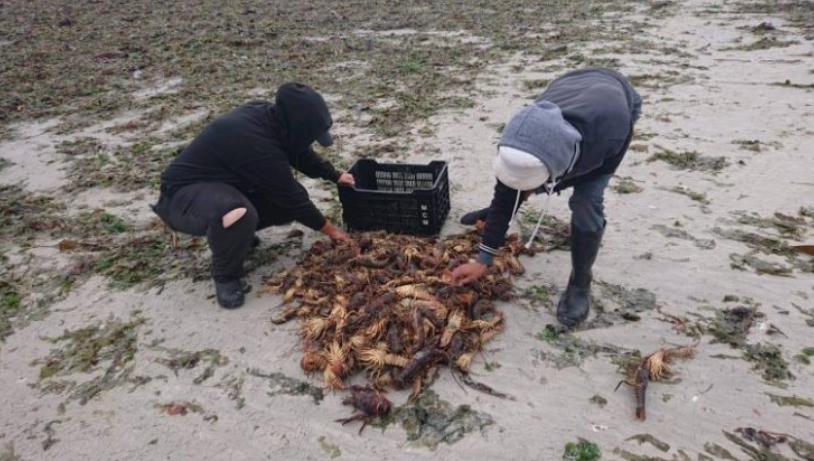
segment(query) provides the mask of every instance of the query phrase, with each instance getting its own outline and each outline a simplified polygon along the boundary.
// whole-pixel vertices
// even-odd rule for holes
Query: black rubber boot
[[[245,299],[243,287],[240,279],[232,279],[224,282],[215,281],[217,299],[220,306],[227,309],[234,309],[243,306]]]
[[[571,246],[572,270],[567,288],[559,302],[557,310],[557,317],[560,323],[570,328],[577,326],[587,318],[590,310],[590,289],[592,278],[592,273],[591,269],[596,259],[604,230],[596,232],[586,232],[578,230],[572,224],[571,229]]]
[[[459,222],[464,225],[474,225],[481,220],[485,221],[488,215],[489,207],[483,209],[470,212],[462,216]]]

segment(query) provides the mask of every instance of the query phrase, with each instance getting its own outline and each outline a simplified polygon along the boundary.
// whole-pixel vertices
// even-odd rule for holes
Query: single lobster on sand
[[[359,420],[363,422],[359,431],[359,435],[370,421],[377,417],[386,417],[389,413],[391,409],[391,403],[380,391],[368,386],[363,387],[354,385],[350,387],[351,395],[343,399],[343,404],[352,406],[358,411],[349,417],[335,420],[344,424]]]
[[[627,379],[620,381],[617,385],[615,391],[623,384],[633,388],[637,406],[635,412],[636,418],[642,421],[646,419],[646,392],[650,381],[657,381],[661,379],[671,377],[672,371],[669,366],[672,360],[676,358],[692,358],[696,350],[696,345],[692,345],[667,349],[661,349],[643,358],[632,372],[632,376]]]

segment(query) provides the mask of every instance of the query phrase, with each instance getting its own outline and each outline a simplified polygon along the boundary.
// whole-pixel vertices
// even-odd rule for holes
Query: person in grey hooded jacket
[[[514,115],[503,131],[495,164],[496,184],[492,201],[489,207],[466,214],[460,221],[464,224],[474,224],[478,221],[485,221],[478,261],[460,266],[453,271],[453,284],[462,285],[480,278],[486,271],[498,249],[503,245],[506,233],[520,206],[533,192],[551,194],[570,187],[575,188],[569,202],[571,212],[571,250],[572,268],[567,288],[558,304],[557,319],[567,327],[575,327],[587,318],[590,308],[591,269],[596,258],[606,223],[603,202],[604,190],[624,157],[633,135],[633,127],[641,112],[641,98],[626,78],[614,70],[599,68],[587,68],[566,73],[553,81],[537,100]],[[528,243],[533,241],[539,227],[539,223]]]

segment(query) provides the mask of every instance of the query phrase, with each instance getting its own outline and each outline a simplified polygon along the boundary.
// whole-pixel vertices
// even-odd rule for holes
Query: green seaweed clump
[[[785,435],[783,440],[766,442],[768,441],[761,440],[760,436],[755,437],[756,430],[752,428],[740,428],[735,431],[742,434],[744,434],[744,439],[730,432],[723,431],[724,436],[731,442],[739,447],[751,460],[758,461],[792,461],[783,455],[772,450],[772,444],[788,441],[790,447],[799,455],[808,460],[814,460],[814,458],[804,456],[797,452],[801,445],[799,439]],[[727,458],[737,461],[735,457]],[[754,445],[749,443],[753,441]]]
[[[307,382],[287,376],[281,372],[265,373],[257,369],[252,369],[247,372],[253,376],[263,378],[269,380],[269,389],[266,393],[272,397],[280,395],[305,396],[310,396],[313,400],[314,404],[318,405],[324,398],[324,394],[321,388],[314,386]]]
[[[74,373],[90,373],[103,369],[104,373],[98,374],[87,381],[72,387],[72,392],[68,400],[78,400],[83,405],[103,392],[128,383],[133,385],[129,392],[149,382],[152,378],[140,376],[132,376],[135,367],[133,363],[138,349],[137,345],[138,327],[146,321],[141,318],[135,318],[129,322],[113,319],[100,326],[92,326],[65,333],[59,337],[51,339],[52,343],[69,342],[66,346],[60,349],[54,349],[47,357],[35,361],[34,365],[41,365],[39,374],[42,388],[48,388],[50,384],[41,382],[56,376],[68,375]]]
[[[799,439],[795,438],[789,444],[790,447],[795,454],[806,460],[810,461],[814,461],[814,444],[809,443]]]
[[[725,230],[720,228],[716,228],[712,230],[723,238],[738,241],[744,243],[749,247],[758,251],[764,254],[772,254],[789,258],[797,256],[797,251],[781,239],[774,237],[770,237],[737,229]]]
[[[747,150],[756,153],[760,153],[762,149],[761,148],[761,141],[754,139],[750,140],[736,140],[731,142],[734,144],[739,145],[741,149]]]
[[[601,288],[601,296],[592,298],[595,308],[596,316],[584,323],[581,329],[586,330],[598,328],[605,328],[618,323],[638,322],[641,318],[640,314],[654,310],[657,305],[657,298],[655,293],[643,288],[632,289],[619,285],[602,282],[596,282]],[[606,302],[616,306],[612,309],[607,309]]]
[[[694,191],[685,187],[681,186],[677,186],[669,190],[672,192],[682,195],[686,196],[692,200],[699,202],[705,205],[709,205],[710,201],[705,193]]]
[[[598,445],[585,439],[580,438],[577,443],[572,442],[568,442],[565,447],[562,459],[564,461],[595,461],[601,458],[601,451],[598,446]]]
[[[604,408],[607,404],[608,403],[607,399],[597,394],[595,395],[589,399],[589,402],[593,403],[599,406],[600,408]]]
[[[556,250],[568,250],[570,247],[570,223],[552,215],[547,215],[542,218],[540,229],[533,246],[534,251],[539,252],[548,252]],[[539,219],[539,214],[531,210],[527,210],[522,214],[524,218],[517,221],[521,229],[522,239],[527,240],[530,236],[533,228]]]
[[[788,364],[783,357],[781,349],[777,346],[773,344],[763,343],[757,344],[748,344],[744,346],[744,357],[747,361],[754,362],[753,370],[761,372],[764,380],[770,384],[777,385],[782,381],[795,379],[795,376],[789,371]]]
[[[772,217],[763,217],[756,213],[734,213],[739,215],[737,223],[765,229],[775,229],[781,236],[794,239],[799,239],[805,235],[805,231],[806,221],[804,216],[797,217],[791,216],[776,212]]]
[[[540,305],[546,308],[553,308],[555,301],[554,297],[557,292],[557,287],[553,285],[544,285],[533,285],[522,292],[521,298],[527,301],[532,306]]]
[[[748,51],[765,50],[773,48],[783,48],[800,43],[797,41],[788,41],[780,40],[774,37],[764,36],[757,41],[737,47],[736,50]]]
[[[20,311],[21,307],[22,297],[15,288],[14,286],[7,282],[0,280],[0,341],[2,341],[13,332],[11,321]]]
[[[110,278],[114,286],[125,288],[142,283],[158,285],[167,280],[192,275],[193,279],[203,278],[206,271],[207,261],[203,252],[204,244],[200,239],[184,239],[179,247],[173,247],[169,236],[158,231],[152,231],[130,239],[120,245],[114,246],[102,253],[94,263],[92,268],[93,272],[98,273]]]
[[[621,178],[618,183],[611,187],[616,192],[620,194],[626,194],[639,193],[643,191],[644,189],[635,183],[632,179],[628,178]]]
[[[745,305],[726,309],[720,309],[715,312],[715,317],[707,327],[708,332],[712,334],[715,339],[714,342],[728,344],[732,347],[740,347],[744,346],[750,329],[754,323],[755,319],[759,319],[764,317],[763,313],[758,311],[758,305]]]
[[[548,325],[537,335],[538,339],[544,341],[557,350],[558,354],[540,350],[536,351],[537,358],[550,362],[558,369],[581,365],[586,358],[595,356],[602,348],[592,342],[586,342],[579,338],[571,334],[559,330],[555,327],[551,325]]]
[[[715,456],[716,458],[734,461],[738,461],[738,459],[730,452],[723,447],[715,443],[707,442],[704,446],[704,450],[711,455]],[[699,455],[699,461],[701,458]]]
[[[246,406],[246,399],[243,395],[243,387],[245,383],[245,374],[237,377],[231,376],[221,381],[217,386],[227,390],[227,395],[229,399],[235,402],[237,410],[240,410]]]
[[[57,153],[65,156],[69,159],[78,156],[92,154],[101,154],[105,149],[105,147],[98,138],[86,136],[83,136],[78,138],[61,142],[56,148]]]
[[[806,325],[810,327],[814,327],[814,308],[808,309],[802,307],[792,302],[792,306],[800,312],[805,318]],[[803,354],[807,356],[814,356],[814,348],[807,348],[803,350]],[[806,353],[806,349],[810,351]]]
[[[651,228],[659,232],[667,238],[676,238],[691,241],[699,248],[704,249],[713,249],[717,246],[715,240],[711,239],[701,239],[694,236],[682,229],[674,227],[665,226],[665,225],[658,224],[651,227]]]
[[[792,268],[779,264],[766,261],[755,256],[753,252],[745,255],[731,254],[730,256],[731,262],[730,266],[734,269],[745,271],[747,267],[751,267],[758,274],[763,274],[779,276],[790,276],[792,272]]]
[[[87,373],[93,371],[105,361],[114,361],[121,364],[134,360],[137,349],[137,339],[138,327],[146,321],[141,318],[136,318],[126,323],[116,319],[109,321],[103,325],[90,326],[73,331],[67,331],[61,336],[49,340],[53,343],[68,342],[64,348],[52,350],[46,358],[39,360],[34,363],[42,364],[39,375],[42,380],[56,376],[65,375],[77,372]]]
[[[814,403],[811,399],[797,396],[782,396],[769,393],[765,394],[770,397],[771,402],[781,406],[808,407],[814,407]]]
[[[169,354],[169,358],[160,358],[155,361],[169,368],[178,376],[178,370],[185,369],[195,369],[199,363],[204,362],[209,364],[200,375],[193,380],[194,384],[200,384],[207,379],[214,375],[214,368],[223,366],[228,363],[228,358],[222,355],[219,351],[212,349],[207,349],[193,352],[174,349],[166,349]]]
[[[814,261],[806,257],[784,240],[780,238],[762,235],[737,229],[728,229],[714,228],[713,231],[722,238],[738,241],[744,243],[754,251],[744,256],[736,255],[730,255],[733,262],[733,268],[742,269],[746,266],[750,266],[760,273],[769,273],[775,275],[787,275],[791,272],[791,268],[779,264],[769,263],[754,256],[754,252],[759,252],[763,254],[784,257],[791,266],[803,272],[814,273]]]
[[[677,169],[684,170],[717,172],[722,170],[729,164],[725,157],[721,156],[715,157],[701,155],[698,151],[677,152],[658,146],[659,151],[651,156],[647,161],[649,162],[660,161],[667,163]]]
[[[45,195],[33,194],[16,185],[0,185],[0,239],[7,242],[16,237],[25,240],[31,240],[35,233],[46,232],[54,234],[63,229],[64,225],[63,219],[55,214],[58,210],[64,210],[64,206],[53,198]]]
[[[470,433],[477,431],[483,432],[487,426],[495,423],[490,415],[474,410],[468,405],[461,405],[456,407],[445,401],[440,399],[436,393],[431,390],[424,390],[414,401],[394,409],[388,417],[380,424],[387,425],[397,421],[406,430],[409,441],[416,445],[435,449],[441,443],[452,444],[460,440]]]
[[[176,147],[163,147],[158,143],[152,140],[118,148],[112,152],[101,150],[92,151],[84,155],[78,155],[72,158],[68,170],[68,176],[71,181],[71,185],[68,189],[73,192],[102,187],[115,189],[121,191],[131,191],[146,187],[158,188],[158,177],[169,162],[180,153],[180,149]]]
[[[645,443],[649,443],[659,450],[663,452],[668,452],[670,449],[670,445],[657,439],[653,435],[649,434],[639,434],[628,438],[626,441],[635,440],[641,445]]]

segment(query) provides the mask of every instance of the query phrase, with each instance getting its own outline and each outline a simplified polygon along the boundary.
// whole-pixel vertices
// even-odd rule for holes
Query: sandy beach
[[[546,333],[570,269],[569,251],[559,248],[520,259],[527,272],[515,280],[515,300],[500,304],[506,327],[473,362],[471,377],[509,396],[503,400],[461,385],[446,368],[419,400],[441,423],[374,425],[365,429],[333,422],[350,414],[342,391],[328,391],[319,377],[309,377],[300,369],[301,345],[296,321],[277,326],[269,322],[282,297],[261,293],[264,280],[292,264],[320,235],[298,225],[262,230],[263,245],[251,256],[247,305],[228,312],[215,303],[205,242],[182,235],[179,249],[167,251],[169,238],[148,207],[157,197],[157,172],[205,122],[239,100],[209,99],[184,72],[139,78],[129,71],[120,91],[129,94],[127,106],[93,114],[103,103],[65,99],[64,110],[7,116],[0,134],[0,303],[0,460],[404,460],[437,459],[559,460],[567,443],[584,439],[599,446],[602,460],[814,460],[814,268],[814,259],[791,248],[814,243],[814,30],[809,1],[768,9],[762,3],[689,1],[628,2],[616,9],[590,1],[568,11],[570,20],[594,34],[587,41],[561,37],[569,28],[540,17],[537,30],[527,30],[528,49],[498,45],[500,38],[462,12],[460,31],[386,21],[308,38],[314,49],[340,37],[360,46],[435,47],[462,51],[447,73],[462,80],[434,94],[442,109],[393,121],[402,98],[336,92],[325,82],[338,142],[327,154],[346,167],[362,156],[403,163],[449,162],[452,208],[441,236],[466,231],[457,221],[463,213],[489,204],[494,182],[492,164],[502,125],[563,71],[588,65],[612,66],[630,78],[645,100],[631,148],[604,196],[608,225],[594,272],[594,312],[585,327],[571,333]],[[697,343],[695,358],[675,362],[673,380],[649,384],[646,422],[635,419],[633,390],[616,384],[626,376],[619,366],[626,357]],[[338,85],[378,72],[375,64],[338,56],[316,71]],[[9,18],[0,51],[31,46],[32,66],[59,41],[17,38]],[[302,181],[325,214],[340,216],[335,187],[307,179]],[[268,98],[280,78],[305,74],[286,74],[244,84],[244,99]],[[787,440],[764,450],[736,429],[748,427],[787,435]],[[545,199],[533,197],[512,232],[528,233]],[[569,222],[568,190],[550,200],[549,219]],[[407,391],[389,391],[394,407],[416,408]],[[234,52],[235,63],[256,50],[246,45]],[[411,93],[413,77],[392,76]],[[12,101],[16,90],[3,89],[5,101]],[[387,133],[388,124],[404,126],[399,133]],[[6,1],[0,15],[19,7]],[[0,84],[22,89],[24,81]]]

